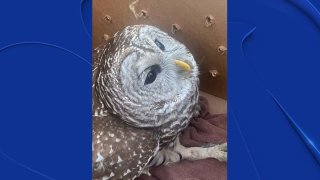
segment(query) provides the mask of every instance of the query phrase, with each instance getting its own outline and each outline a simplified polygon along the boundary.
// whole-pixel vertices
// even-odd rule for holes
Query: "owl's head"
[[[173,119],[178,113],[187,113],[192,117],[193,109],[198,99],[198,67],[192,55],[186,47],[182,44],[157,28],[146,25],[136,25],[127,27],[123,30],[118,32],[108,43],[103,50],[102,54],[98,58],[98,66],[99,72],[96,83],[96,91],[108,111],[119,116],[128,123],[140,127],[150,127],[159,126]]]

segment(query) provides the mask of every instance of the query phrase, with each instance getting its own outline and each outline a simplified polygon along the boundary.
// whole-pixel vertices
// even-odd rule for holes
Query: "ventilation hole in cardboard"
[[[141,10],[140,14],[139,12],[139,17],[148,18],[148,12],[145,10]]]
[[[206,16],[205,17],[205,26],[207,27],[211,27],[215,22],[215,20],[213,16],[212,15],[208,15]]]
[[[217,70],[211,70],[208,72],[212,74],[210,75],[214,78],[217,77],[219,73],[218,72]]]
[[[179,31],[181,31],[181,26],[177,24],[172,24],[172,26],[171,30],[172,34],[174,34]]]
[[[137,0],[133,1],[133,2],[129,4],[129,8],[130,10],[133,14],[136,19],[140,16],[139,15],[136,11],[136,7],[135,7],[138,2],[139,4],[139,0]]]
[[[218,47],[218,52],[222,55],[224,55],[226,53],[227,49],[226,47],[221,45],[221,46]]]
[[[112,19],[110,15],[106,15],[104,18],[108,23],[112,23]]]

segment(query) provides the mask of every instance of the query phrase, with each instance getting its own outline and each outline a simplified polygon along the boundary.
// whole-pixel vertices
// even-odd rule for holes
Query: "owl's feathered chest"
[[[198,93],[197,91],[193,93],[195,94],[190,95],[186,100],[188,103],[178,106],[177,108],[172,114],[169,118],[171,119],[166,123],[164,124],[160,127],[159,135],[160,139],[160,147],[163,147],[172,142],[173,142],[177,135],[188,126],[192,118],[197,115],[198,111],[197,107],[198,99]]]

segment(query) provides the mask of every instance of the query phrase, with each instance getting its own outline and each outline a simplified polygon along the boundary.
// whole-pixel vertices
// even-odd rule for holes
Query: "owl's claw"
[[[177,152],[169,148],[165,149],[163,149],[157,153],[157,154],[150,163],[149,166],[150,167],[155,166],[166,165],[170,163],[172,163],[179,162],[182,158],[181,154],[178,153],[180,152]]]
[[[222,143],[224,144],[220,144],[213,147],[209,147],[210,151],[209,149],[209,155],[210,155],[214,158],[218,159],[220,161],[227,161],[227,143]],[[211,148],[213,149],[210,149]]]

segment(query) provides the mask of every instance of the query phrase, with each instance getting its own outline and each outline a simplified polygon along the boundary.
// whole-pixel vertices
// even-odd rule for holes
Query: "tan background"
[[[227,91],[227,70],[226,53],[219,52],[218,49],[221,46],[227,47],[226,36],[226,15],[227,5],[225,0],[140,0],[134,5],[137,16],[144,9],[147,13],[148,18],[140,17],[135,17],[133,13],[128,6],[135,1],[131,0],[93,0],[93,49],[104,41],[104,34],[111,36],[116,32],[126,26],[136,24],[147,24],[155,26],[166,32],[187,46],[193,54],[200,67],[200,89],[210,94],[226,99]],[[209,27],[205,27],[206,15],[214,17],[214,24]],[[177,24],[181,27],[181,31],[179,31],[174,34],[171,33],[172,24]],[[213,77],[209,70],[213,70],[218,72],[217,76]],[[106,15],[110,16],[112,22],[106,20]]]

